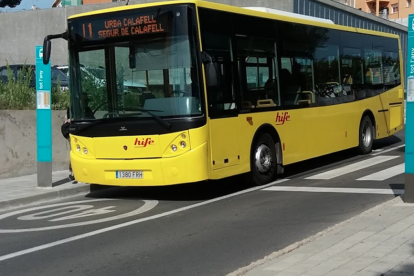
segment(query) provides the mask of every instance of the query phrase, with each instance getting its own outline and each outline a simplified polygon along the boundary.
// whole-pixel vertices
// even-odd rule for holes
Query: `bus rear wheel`
[[[360,125],[359,134],[359,148],[358,146],[359,151],[363,154],[367,154],[371,152],[372,150],[373,143],[374,137],[374,128],[371,120],[369,116],[365,116],[362,120]]]
[[[277,160],[275,147],[275,143],[271,136],[267,133],[262,133],[255,141],[252,149],[251,160],[251,175],[254,185],[263,185],[273,181],[276,175],[277,171]]]

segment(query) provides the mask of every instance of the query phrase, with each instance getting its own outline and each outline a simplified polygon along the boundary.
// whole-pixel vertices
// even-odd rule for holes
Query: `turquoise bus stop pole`
[[[414,203],[414,14],[409,14],[408,29],[407,50],[406,67],[407,65],[406,74],[406,95],[407,93],[406,102],[406,113],[405,136],[405,190],[403,198],[405,202],[410,203]]]
[[[47,65],[43,64],[43,46],[36,46],[36,113],[37,135],[37,182],[39,187],[52,187],[52,136],[51,105],[51,72],[50,61]]]

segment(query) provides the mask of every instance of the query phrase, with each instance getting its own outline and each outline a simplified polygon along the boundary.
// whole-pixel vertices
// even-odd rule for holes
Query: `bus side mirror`
[[[42,54],[43,62],[45,65],[49,63],[50,62],[51,48],[51,39],[60,38],[64,38],[62,39],[68,40],[68,33],[66,32],[62,32],[64,33],[53,35],[48,35],[44,38],[43,47],[43,52]]]
[[[214,62],[212,58],[208,53],[204,52],[202,52],[202,56],[204,65],[205,65],[206,80],[206,86],[209,87],[216,87],[220,86],[221,75],[220,68],[220,64],[216,62]]]
[[[51,41],[49,39],[45,38],[43,44],[43,62],[45,65],[49,63],[50,59],[51,51]]]

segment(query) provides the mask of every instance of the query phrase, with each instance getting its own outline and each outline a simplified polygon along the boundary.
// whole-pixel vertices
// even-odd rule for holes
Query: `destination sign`
[[[97,18],[88,17],[83,20],[81,19],[72,21],[74,35],[79,38],[79,36],[84,40],[100,40],[108,38],[115,38],[141,35],[148,34],[163,33],[168,32],[168,13],[164,13],[158,16],[154,13],[140,14],[135,13],[131,15],[116,15]]]

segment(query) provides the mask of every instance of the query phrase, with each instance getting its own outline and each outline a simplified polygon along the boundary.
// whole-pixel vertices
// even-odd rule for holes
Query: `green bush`
[[[8,83],[1,83],[0,94],[0,109],[35,109],[35,89],[30,87],[30,77],[24,77],[31,75],[31,68],[27,69],[29,74],[18,73],[17,80],[10,69],[8,71]]]
[[[70,95],[69,90],[65,90],[61,91],[60,88],[60,83],[58,80],[58,84],[57,88],[52,88],[52,92],[51,90],[52,96],[52,109],[55,110],[66,110],[68,107],[70,103]]]
[[[30,110],[36,109],[36,91],[34,87],[30,87],[31,79],[31,72],[32,68],[29,67],[26,74],[21,72],[25,71],[24,69],[18,74],[17,79],[13,77],[12,71],[9,68],[8,73],[8,82],[4,83],[0,82],[0,109],[17,110]],[[59,110],[66,109],[69,105],[69,98],[70,98],[68,90],[64,91],[60,91],[60,85],[56,88],[52,89],[52,109]]]
[[[89,103],[89,107],[93,110],[108,110],[107,95],[106,88],[106,84],[104,83],[100,85],[97,85],[92,79],[88,78],[83,78],[82,81],[82,90],[87,95],[90,101]]]

